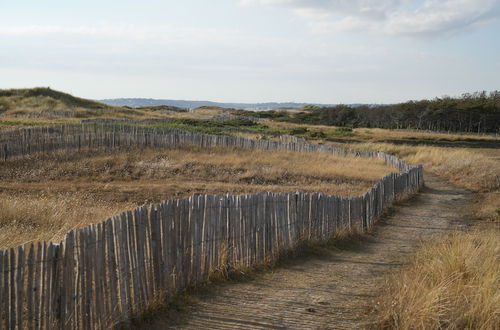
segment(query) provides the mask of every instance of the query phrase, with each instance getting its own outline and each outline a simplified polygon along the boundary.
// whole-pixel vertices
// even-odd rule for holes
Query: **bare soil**
[[[467,220],[463,215],[463,209],[471,204],[472,194],[465,189],[459,188],[432,174],[426,173],[426,186],[420,194],[395,206],[378,222],[373,231],[357,241],[328,248],[327,252],[295,259],[271,271],[261,273],[252,279],[241,282],[229,282],[214,284],[209,291],[195,294],[192,301],[178,314],[158,318],[139,327],[146,329],[343,329],[361,329],[370,328],[374,317],[372,310],[376,299],[390,275],[405,263],[408,258],[423,242],[438,238],[450,231],[466,226]]]

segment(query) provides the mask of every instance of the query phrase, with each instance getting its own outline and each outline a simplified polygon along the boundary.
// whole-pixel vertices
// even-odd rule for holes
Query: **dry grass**
[[[7,130],[18,129],[21,127],[25,127],[46,126],[55,125],[74,124],[82,122],[80,119],[72,118],[48,119],[46,118],[35,118],[37,119],[30,118],[12,117],[4,116],[0,116],[0,130]]]
[[[106,106],[103,105],[96,102],[75,98],[72,100],[62,99],[58,97],[57,92],[51,92],[55,95],[44,95],[44,93],[28,93],[28,90],[13,90],[13,92],[6,95],[0,95],[0,99],[5,108],[1,116],[20,117],[26,117],[38,112],[45,111],[61,112],[70,111],[74,112],[76,114],[83,116],[89,113],[89,109],[97,108],[106,109]],[[69,103],[72,101],[76,101],[73,103]],[[107,108],[112,109],[112,107]]]
[[[448,140],[448,141],[471,140],[477,140],[500,141],[500,137],[493,135],[466,133],[448,133],[412,130],[394,130],[375,128],[358,128],[353,131],[362,138],[377,139],[392,139],[396,140],[403,139],[413,139],[433,141]]]
[[[487,230],[470,233],[456,233],[443,239],[424,245],[411,260],[410,265],[389,280],[386,290],[380,299],[376,309],[378,319],[377,328],[414,329],[496,329],[500,323],[500,248],[499,231],[490,225]],[[425,169],[448,179],[452,182],[475,192],[475,204],[467,210],[470,216],[500,222],[500,149],[456,148],[403,145],[373,142],[363,142],[350,145],[351,149],[382,150],[400,157],[411,164],[423,164]]]
[[[349,145],[353,148],[369,150],[381,150],[396,155],[411,164],[423,164],[425,169],[446,178],[456,184],[471,190],[477,193],[476,203],[473,208],[469,210],[471,215],[484,219],[491,220],[500,221],[500,149],[445,148],[441,147],[397,145],[386,143],[378,143],[369,142]]]
[[[165,150],[141,149],[105,151],[60,152],[48,155],[40,155],[4,162],[0,168],[0,248],[11,247],[32,240],[60,240],[69,229],[82,227],[143,204],[170,199],[187,197],[193,194],[249,194],[264,191],[280,192],[307,191],[349,196],[362,194],[382,177],[393,170],[378,161],[362,159],[337,157],[330,155],[256,151],[225,148],[204,149],[196,148]]]
[[[14,247],[32,241],[60,241],[69,230],[79,228],[91,223],[108,218],[134,206],[132,203],[108,203],[107,201],[99,200],[89,194],[81,193],[63,193],[55,194],[40,192],[34,193],[14,194],[0,193],[0,248]]]
[[[353,131],[353,136],[346,137],[347,140],[352,139],[363,141],[381,142],[387,140],[412,140],[425,142],[454,141],[470,141],[468,142],[481,141],[493,142],[498,141],[500,144],[500,138],[498,135],[490,134],[458,133],[448,133],[424,131],[400,130],[395,130],[376,128],[355,128]],[[291,128],[304,127],[311,131],[316,132],[320,131],[327,132],[337,129],[335,126],[299,124],[284,122],[269,121],[271,122],[266,122],[266,125],[277,128]],[[337,138],[342,138],[341,136]]]
[[[495,192],[480,193],[476,196],[473,207],[470,211],[472,215],[474,215],[480,219],[483,219],[491,221],[496,221],[498,226],[500,219],[500,191],[493,191]]]
[[[453,182],[471,190],[483,192],[496,190],[500,189],[500,151],[495,149],[489,150],[478,150],[462,148],[452,148],[421,146],[397,145],[385,143],[363,143],[351,145],[359,149],[380,150],[397,155],[412,164],[423,164],[426,169],[449,179]]]
[[[209,119],[227,110],[216,107],[202,107],[190,112],[181,113],[173,111],[158,111],[147,107],[139,109],[124,107],[111,106],[94,101],[80,98],[61,92],[45,88],[34,88],[32,89],[22,89],[0,90],[0,130],[11,127],[24,126],[29,126],[79,122],[83,118],[143,119],[160,118],[174,118]]]
[[[456,233],[436,242],[423,246],[412,259],[410,265],[394,276],[377,305],[378,327],[394,329],[498,329],[500,322],[500,243],[498,230],[488,232]]]

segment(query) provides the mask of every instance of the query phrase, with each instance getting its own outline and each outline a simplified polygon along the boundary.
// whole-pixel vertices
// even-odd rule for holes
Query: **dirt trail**
[[[434,175],[426,173],[426,186],[420,194],[408,201],[398,205],[378,223],[374,231],[363,241],[356,244],[322,256],[299,260],[288,265],[258,276],[256,279],[242,283],[220,283],[208,294],[198,296],[199,301],[188,307],[189,311],[183,314],[180,321],[157,320],[155,324],[144,326],[148,329],[302,329],[362,329],[368,327],[370,322],[369,309],[386,278],[416,249],[421,242],[440,236],[462,224],[463,220],[460,210],[470,202],[470,193],[453,185]]]

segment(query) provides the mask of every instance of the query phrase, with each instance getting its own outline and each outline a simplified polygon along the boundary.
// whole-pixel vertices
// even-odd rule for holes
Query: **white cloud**
[[[398,11],[391,14],[389,18],[385,23],[383,27],[387,33],[412,35],[419,34],[434,34],[453,33],[487,23],[500,17],[500,3],[496,0],[454,0],[442,1],[428,0],[423,6],[412,12],[404,11]]]
[[[264,6],[287,7],[298,11],[299,13],[303,11],[313,10],[317,13],[322,12],[323,15],[348,15],[352,14],[375,18],[380,18],[384,16],[386,12],[394,9],[411,1],[412,0],[242,0],[239,2],[243,5],[257,5]]]
[[[54,35],[57,36],[72,36],[109,39],[145,41],[157,43],[192,44],[215,42],[219,42],[230,43],[242,37],[239,32],[235,30],[227,30],[204,28],[178,27],[162,25],[158,26],[150,26],[127,24],[115,24],[113,25],[97,25],[93,26],[87,25],[72,26],[58,25],[28,25],[0,26],[0,36],[33,37]]]
[[[319,33],[355,31],[363,31],[380,32],[393,35],[428,35],[437,36],[450,34],[483,25],[500,18],[500,0],[307,0],[240,0],[241,5],[273,6],[291,9],[295,14],[308,20],[312,31]]]
[[[367,20],[363,20],[362,18],[353,16],[346,16],[346,17],[333,21],[326,20],[315,22],[311,22],[308,24],[312,31],[319,34],[323,33],[338,32],[360,32],[369,30],[373,30],[377,28],[377,23]]]

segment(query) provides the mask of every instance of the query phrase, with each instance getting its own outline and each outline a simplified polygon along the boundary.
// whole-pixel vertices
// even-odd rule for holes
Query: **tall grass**
[[[65,193],[53,194],[27,192],[23,194],[10,194],[0,193],[0,249],[16,246],[31,241],[60,241],[68,231],[88,225],[120,213],[124,210],[134,208],[134,203],[111,203],[98,199],[87,193]]]
[[[427,244],[416,253],[409,265],[391,279],[384,293],[378,301],[376,310],[378,315],[377,327],[385,329],[498,329],[500,325],[500,246],[499,231],[495,230],[490,232],[455,233],[435,242]]]
[[[476,150],[477,149],[400,145],[396,145],[388,143],[374,143],[370,142],[350,145],[353,148],[372,150],[381,150],[396,155],[411,164],[423,164],[425,169],[445,178],[458,185],[476,192],[476,202],[470,210],[470,215],[483,219],[495,221],[500,221],[500,151],[496,149]]]
[[[363,194],[379,179],[394,170],[380,161],[313,153],[304,158],[304,154],[289,152],[272,152],[234,148],[207,148],[185,147],[181,149],[149,149],[129,148],[107,151],[62,151],[49,154],[40,154],[4,162],[0,165],[0,248],[11,247],[32,240],[59,240],[68,230],[99,222],[106,218],[146,203],[155,203],[169,199],[184,198],[194,194],[252,194],[264,191],[279,192],[292,192],[296,191],[315,192],[319,191],[330,194],[349,196]]]

